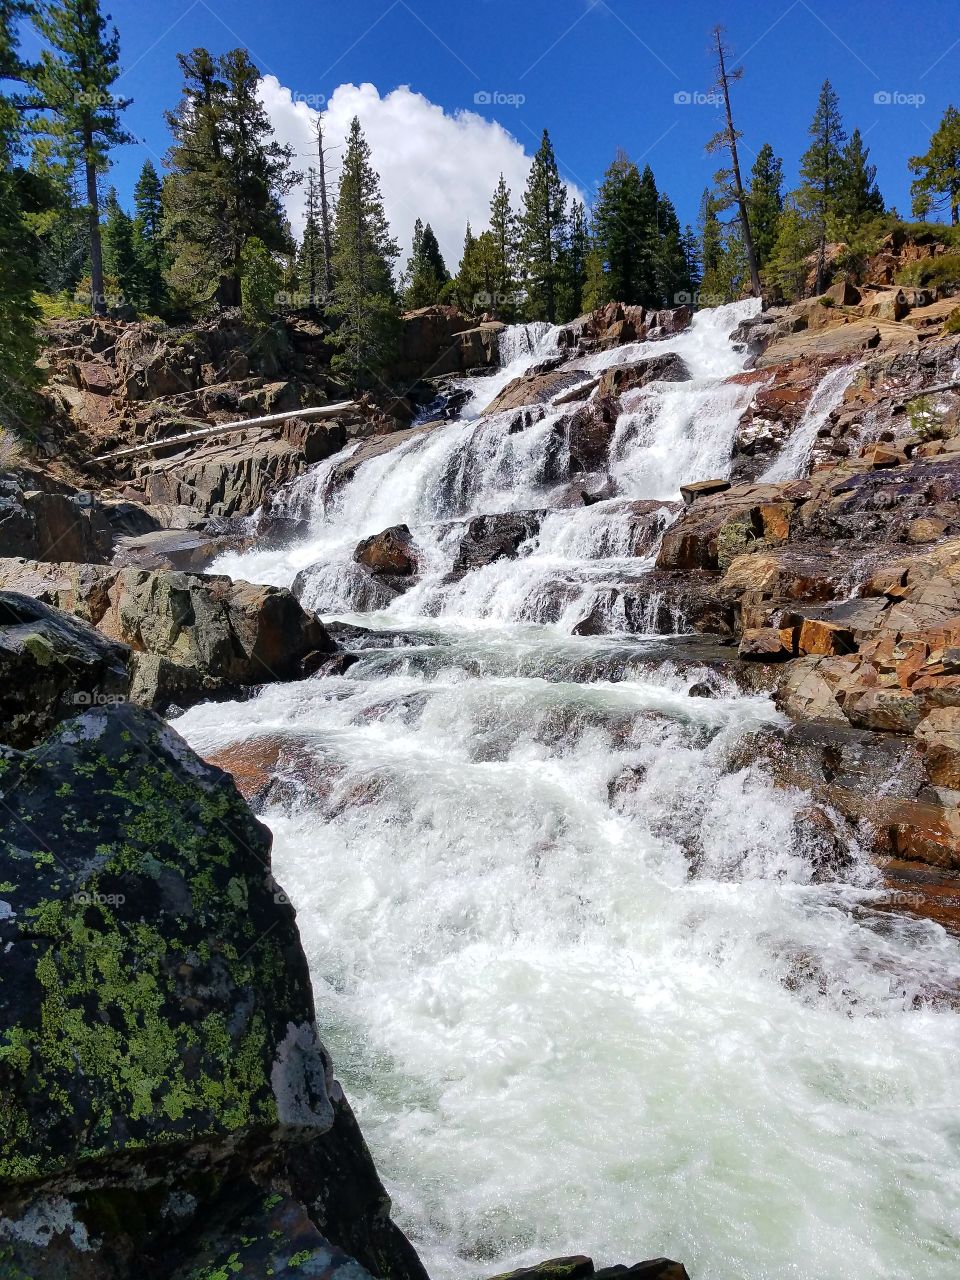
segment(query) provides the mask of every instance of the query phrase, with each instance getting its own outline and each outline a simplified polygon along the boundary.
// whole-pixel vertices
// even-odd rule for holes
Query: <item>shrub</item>
[[[906,409],[911,429],[918,438],[923,441],[941,438],[943,434],[943,414],[937,408],[930,396],[923,395],[907,403]]]
[[[960,334],[960,307],[957,307],[951,312],[946,321],[944,327],[944,332],[948,334]]]
[[[25,460],[24,450],[18,438],[9,430],[0,425],[0,472],[10,469],[23,464]]]
[[[899,272],[895,280],[898,284],[922,287],[935,286],[960,285],[960,253],[949,253],[911,263]]]

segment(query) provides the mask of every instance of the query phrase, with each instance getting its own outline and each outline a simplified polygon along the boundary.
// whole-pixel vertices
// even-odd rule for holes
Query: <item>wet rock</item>
[[[794,656],[793,632],[788,630],[775,630],[771,628],[755,628],[744,631],[738,651],[741,658],[756,661],[784,661]]]
[[[679,382],[689,380],[691,375],[687,366],[680,356],[672,352],[659,355],[654,355],[630,364],[616,365],[605,371],[601,378],[598,395],[621,396],[629,391],[644,387],[654,381]]]
[[[584,379],[583,372],[560,369],[546,369],[541,366],[530,370],[512,381],[496,395],[483,411],[486,416],[527,406],[546,403]]]
[[[690,1280],[682,1264],[663,1258],[659,1258],[630,1266],[620,1265],[596,1269],[591,1258],[581,1255],[554,1259],[536,1265],[495,1276],[492,1280]]]
[[[459,572],[468,572],[504,558],[510,559],[515,558],[520,548],[539,533],[544,512],[510,512],[476,517],[467,522],[454,563],[454,571]]]
[[[417,554],[409,526],[401,525],[383,531],[364,540],[357,547],[354,553],[354,560],[374,574],[381,575],[405,577],[413,575],[419,570]]]
[[[125,701],[130,689],[130,651],[126,646],[109,641],[85,623],[58,611],[49,605],[19,593],[0,590],[0,743],[19,748],[31,747],[63,720],[88,707],[106,706]]]
[[[571,473],[592,472],[606,469],[610,444],[613,438],[620,411],[619,403],[615,398],[601,394],[572,415],[567,426]]]
[[[0,812],[0,863],[7,907],[0,923],[6,966],[0,1009],[5,1052],[0,1068],[5,1104],[0,1122],[0,1214],[4,1221],[4,1266],[37,1279],[131,1280],[134,1275],[192,1277],[208,1266],[244,1267],[259,1275],[288,1264],[295,1246],[301,1272],[308,1260],[328,1274],[394,1276],[399,1280],[426,1280],[418,1258],[389,1218],[389,1204],[319,1036],[310,981],[291,906],[270,872],[270,833],[253,818],[228,777],[195,757],[175,732],[146,711],[118,707],[89,710],[29,753],[8,753],[2,763],[6,804]]]

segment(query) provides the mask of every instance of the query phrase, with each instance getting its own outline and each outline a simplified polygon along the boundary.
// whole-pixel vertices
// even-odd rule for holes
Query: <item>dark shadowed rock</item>
[[[538,533],[544,515],[543,511],[484,515],[473,518],[466,524],[454,564],[454,570],[466,572],[504,558],[514,558],[522,545]]]
[[[129,648],[108,640],[86,624],[26,595],[0,590],[0,741],[22,748],[34,744],[64,718],[75,716],[81,708],[123,702],[130,690]]]

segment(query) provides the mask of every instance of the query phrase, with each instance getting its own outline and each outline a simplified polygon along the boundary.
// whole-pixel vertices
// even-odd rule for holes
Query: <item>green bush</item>
[[[76,301],[72,295],[65,291],[54,295],[34,293],[34,302],[38,309],[43,320],[48,321],[66,319],[79,319],[90,315],[90,308]]]
[[[960,285],[960,253],[949,253],[911,263],[897,274],[896,284],[922,287],[935,286]]]
[[[936,407],[931,397],[923,395],[907,403],[906,409],[911,428],[914,434],[922,441],[943,438],[943,415]]]
[[[960,307],[958,307],[951,312],[946,321],[944,327],[944,332],[948,334],[960,334]]]
[[[22,464],[26,459],[22,444],[16,436],[9,430],[0,425],[0,472],[7,470]]]

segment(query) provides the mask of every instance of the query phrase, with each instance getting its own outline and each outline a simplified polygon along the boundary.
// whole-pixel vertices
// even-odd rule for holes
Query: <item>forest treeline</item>
[[[282,308],[312,308],[329,324],[333,368],[358,388],[391,364],[402,311],[446,302],[505,320],[563,322],[613,300],[653,308],[731,300],[762,288],[788,301],[824,286],[827,244],[844,246],[829,268],[854,271],[900,216],[885,207],[869,152],[857,127],[847,135],[837,95],[828,81],[821,87],[796,183],[788,189],[782,160],[768,142],[745,171],[729,90],[739,75],[719,30],[715,32],[718,101],[724,105],[725,126],[707,145],[726,161],[701,201],[697,227],[682,226],[670,196],[658,187],[651,165],[640,166],[621,150],[612,161],[588,210],[561,177],[550,135],[545,129],[523,192],[513,193],[501,175],[477,235],[468,223],[459,264],[446,264],[430,222],[416,221],[411,255],[404,265],[387,218],[374,160],[358,119],[345,139],[324,138],[325,119],[316,117],[316,150],[306,164],[277,141],[258,94],[260,74],[243,48],[217,56],[201,48],[178,56],[183,82],[179,101],[165,114],[172,141],[160,167],[145,161],[128,210],[105,181],[113,151],[135,141],[124,126],[119,37],[96,0],[0,0],[0,392],[7,414],[24,413],[35,384],[39,321],[44,315],[111,314],[185,321],[225,307],[240,307],[251,324],[267,325]],[[950,106],[924,155],[910,159],[914,218],[946,213],[955,228],[960,214],[960,113]],[[298,241],[285,215],[285,197],[296,187],[306,192],[306,225]],[[18,30],[31,21],[42,41],[40,58],[28,65],[19,54]],[[335,186],[326,160],[333,145],[343,152]]]

